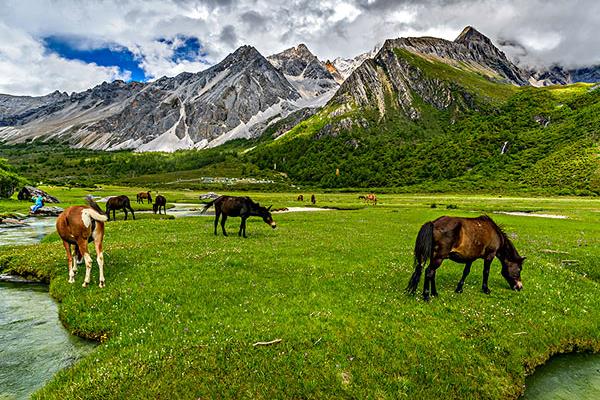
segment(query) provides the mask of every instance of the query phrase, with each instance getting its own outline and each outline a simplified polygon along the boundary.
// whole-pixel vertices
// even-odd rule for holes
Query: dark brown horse
[[[108,217],[108,221],[110,221],[110,213],[112,210],[113,216],[113,220],[116,220],[115,210],[123,210],[125,214],[125,221],[128,217],[128,209],[131,211],[133,219],[135,220],[135,216],[134,211],[131,207],[129,198],[125,195],[121,195],[119,196],[115,196],[108,199],[106,206],[106,214]]]
[[[520,275],[525,257],[521,257],[510,240],[500,227],[488,216],[482,216],[475,218],[467,218],[443,216],[432,222],[428,222],[421,227],[416,240],[414,254],[415,268],[406,290],[411,293],[415,292],[419,283],[423,265],[429,260],[429,265],[426,269],[423,296],[425,300],[429,300],[429,295],[437,296],[435,281],[436,270],[447,257],[453,261],[466,264],[463,273],[455,290],[458,294],[462,292],[465,279],[469,273],[473,261],[480,258],[484,260],[482,292],[489,294],[488,279],[491,263],[496,256],[502,264],[502,275],[513,290],[519,290],[523,288]]]
[[[91,274],[91,265],[92,261],[88,249],[88,243],[93,241],[95,245],[97,260],[99,268],[99,287],[105,287],[104,269],[103,271],[104,263],[102,247],[102,242],[104,234],[104,222],[107,221],[107,217],[96,203],[90,197],[86,198],[88,206],[73,206],[69,207],[62,212],[57,219],[56,225],[57,231],[62,240],[67,254],[69,274],[69,283],[75,283],[74,276],[79,262],[82,256],[85,261],[86,267],[86,272],[84,280],[83,287],[87,287],[90,282]],[[75,246],[74,258],[70,247]]]
[[[297,201],[304,201],[304,198],[302,194],[300,194],[299,196],[298,194]]]
[[[316,204],[316,197],[313,193],[311,196],[311,202],[313,205]]]
[[[152,203],[152,197],[150,191],[146,191],[148,192],[141,192],[136,195],[137,201],[137,203],[142,203],[143,205],[143,200],[146,199],[147,199],[147,203],[150,204]]]
[[[267,207],[260,206],[259,203],[255,203],[248,197],[221,196],[206,205],[202,211],[203,213],[209,208],[214,205],[215,209],[214,234],[217,235],[217,227],[219,219],[222,213],[221,225],[224,236],[228,236],[225,229],[225,223],[228,216],[241,217],[242,221],[239,230],[238,235],[246,238],[246,220],[251,216],[257,216],[262,217],[264,222],[268,224],[275,230],[276,224],[273,220],[270,211],[271,206]]]
[[[161,195],[157,195],[155,199],[155,201],[153,207],[154,214],[158,213],[160,215],[161,208],[163,209],[165,216],[166,214],[166,199],[165,197]]]

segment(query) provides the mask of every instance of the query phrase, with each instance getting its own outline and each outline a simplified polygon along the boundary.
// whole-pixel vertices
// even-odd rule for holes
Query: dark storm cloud
[[[222,42],[225,43],[231,47],[235,47],[237,45],[238,39],[236,32],[235,27],[231,25],[226,25],[222,30],[219,37]]]

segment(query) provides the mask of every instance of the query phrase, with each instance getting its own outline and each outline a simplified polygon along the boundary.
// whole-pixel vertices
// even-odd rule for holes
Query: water
[[[20,284],[0,282],[0,399],[25,399],[42,386],[59,370],[70,365],[93,349],[94,343],[71,335],[65,330],[58,318],[57,304],[49,297],[47,286],[39,284]]]
[[[45,236],[51,233],[55,230],[56,217],[36,217],[23,220],[24,224],[23,225],[13,226],[0,224],[0,245],[19,245],[39,243]]]
[[[536,369],[535,373],[527,378],[525,394],[521,399],[526,400],[595,400],[600,399],[600,354],[564,354],[553,357],[544,365]]]

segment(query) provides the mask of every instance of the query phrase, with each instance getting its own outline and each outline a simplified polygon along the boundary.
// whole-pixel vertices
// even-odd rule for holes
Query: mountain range
[[[218,146],[232,139],[257,137],[277,124],[277,137],[323,108],[335,108],[338,116],[358,107],[374,107],[381,118],[398,109],[412,121],[423,118],[423,108],[416,105],[423,103],[438,110],[450,110],[455,117],[466,110],[485,106],[488,102],[466,90],[457,89],[462,83],[458,80],[440,80],[439,76],[428,74],[428,65],[415,69],[415,55],[419,62],[442,63],[447,69],[443,72],[450,77],[458,70],[470,73],[464,87],[474,84],[483,93],[493,82],[514,86],[564,84],[579,80],[596,80],[600,78],[600,68],[567,70],[558,66],[547,70],[525,71],[514,64],[485,36],[471,27],[466,27],[454,41],[429,37],[389,39],[372,51],[350,59],[320,60],[303,44],[265,58],[252,46],[243,46],[212,67],[197,73],[182,73],[174,77],[165,77],[146,83],[116,81],[99,85],[83,92],[71,94],[56,92],[40,97],[0,95],[0,141],[9,144],[26,142],[35,139],[60,141],[76,147],[104,150],[133,149],[139,151],[167,151]],[[338,118],[338,122],[329,125],[321,134],[332,134],[353,124],[367,124],[360,119]],[[493,100],[511,87],[486,92],[484,97]]]

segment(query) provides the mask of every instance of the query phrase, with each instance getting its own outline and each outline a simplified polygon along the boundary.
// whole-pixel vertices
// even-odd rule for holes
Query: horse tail
[[[221,196],[206,204],[201,212],[202,214],[204,213],[211,207],[219,200],[224,196]]]
[[[96,221],[103,222],[107,221],[108,218],[104,212],[99,206],[92,198],[91,196],[86,196],[86,202],[90,208],[85,210],[82,214],[82,216],[84,219],[84,223],[87,223],[86,218],[90,218]],[[89,227],[89,223],[85,225]]]
[[[100,207],[93,199],[91,195],[87,195],[89,196],[86,196],[85,200],[89,207],[98,212],[102,214],[104,214],[103,210]]]
[[[426,222],[421,228],[418,233],[415,244],[414,253],[414,267],[415,269],[410,279],[406,289],[407,292],[414,294],[420,281],[423,265],[431,258],[433,250],[433,222]]]

